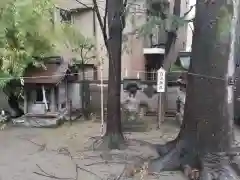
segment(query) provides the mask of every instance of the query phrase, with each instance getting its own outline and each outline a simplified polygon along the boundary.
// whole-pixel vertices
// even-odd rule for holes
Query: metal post
[[[161,122],[163,122],[164,118],[163,101],[164,94],[166,89],[166,71],[162,68],[160,68],[157,72],[157,92],[159,93],[158,100],[157,118],[157,128],[160,128]]]
[[[28,98],[29,96],[25,88],[24,90],[24,114],[27,114],[28,112]]]
[[[100,74],[101,86],[101,129],[100,127],[101,136],[103,136],[103,135],[104,131],[103,133],[104,127],[104,107],[103,98],[104,100],[103,93],[103,68],[101,64]]]
[[[128,77],[128,71],[126,67],[125,72],[125,77]]]
[[[157,108],[158,106],[157,113],[157,129],[159,129],[161,124],[162,118],[162,93],[160,92],[158,96],[158,104]]]
[[[73,101],[69,100],[69,120],[71,126],[72,124],[72,102]]]

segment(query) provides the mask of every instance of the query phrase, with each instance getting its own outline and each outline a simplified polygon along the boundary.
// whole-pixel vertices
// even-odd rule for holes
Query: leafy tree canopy
[[[94,51],[94,45],[91,39],[89,38],[84,37],[81,33],[74,25],[70,24],[62,24],[62,28],[65,36],[65,38],[63,43],[65,48],[69,49],[73,54],[73,63],[78,64],[85,64],[92,59],[95,58]]]
[[[0,73],[0,78],[2,78],[0,82],[0,87],[3,87],[12,79],[23,76],[25,69],[29,64],[33,64],[36,66],[44,66],[44,63],[41,58],[37,59],[33,57],[45,57],[58,54],[64,48],[68,48],[72,51],[76,51],[78,47],[87,46],[88,45],[81,33],[76,31],[76,29],[67,23],[56,23],[55,19],[56,9],[53,3],[49,0],[5,0],[0,2]]]

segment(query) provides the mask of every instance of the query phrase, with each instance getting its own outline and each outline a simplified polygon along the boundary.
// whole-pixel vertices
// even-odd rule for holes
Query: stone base
[[[64,121],[69,121],[70,119],[69,115],[66,113],[61,115],[60,115],[57,117],[38,117],[30,116],[32,117],[27,116],[23,116],[19,118],[17,118],[13,120],[13,124],[17,126],[31,127],[35,127],[40,128],[40,127],[45,128],[55,128],[64,123]],[[82,115],[78,114],[73,114],[71,118],[72,121],[76,121]]]
[[[72,115],[71,119],[72,121],[76,121],[78,119],[83,115],[80,114],[78,115]],[[70,116],[68,115],[67,114],[64,118],[65,121],[70,121]]]
[[[41,118],[31,117],[27,117],[23,116],[23,117],[18,118],[14,120],[14,125],[28,127],[34,127],[41,128],[39,127],[46,128],[55,128],[59,126],[59,125],[63,123],[64,119],[60,117],[56,118]]]

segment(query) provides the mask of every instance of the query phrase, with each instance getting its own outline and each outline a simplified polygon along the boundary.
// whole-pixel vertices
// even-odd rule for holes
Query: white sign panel
[[[165,92],[165,79],[166,71],[162,68],[160,68],[157,72],[157,92]]]

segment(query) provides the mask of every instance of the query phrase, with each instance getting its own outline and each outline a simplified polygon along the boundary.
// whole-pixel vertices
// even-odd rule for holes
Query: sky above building
[[[191,51],[192,42],[192,38],[193,32],[194,27],[192,22],[190,22],[189,24],[188,22],[187,36],[186,51]],[[191,19],[194,18],[195,14],[195,10],[196,12],[195,8],[196,0],[189,0],[189,7],[194,6],[191,11],[188,15],[187,19]]]

